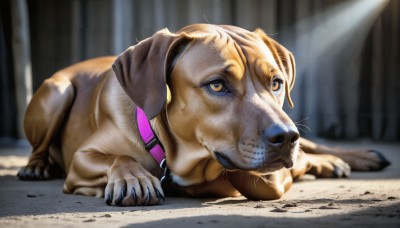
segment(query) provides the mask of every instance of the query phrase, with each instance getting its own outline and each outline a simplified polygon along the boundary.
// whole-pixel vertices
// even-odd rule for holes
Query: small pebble
[[[340,209],[338,207],[328,206],[322,206],[317,209]]]
[[[95,222],[97,220],[93,219],[89,219],[87,220],[82,221],[84,222]]]
[[[287,210],[279,208],[276,208],[270,211],[271,212],[287,212]]]
[[[292,207],[297,207],[297,204],[295,203],[287,203],[289,204],[285,204],[283,207],[283,208]]]

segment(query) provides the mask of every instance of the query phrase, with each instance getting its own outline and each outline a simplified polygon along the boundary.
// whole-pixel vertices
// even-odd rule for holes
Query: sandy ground
[[[393,164],[381,172],[371,172],[367,173],[353,172],[350,178],[342,179],[329,179],[307,180],[296,183],[282,199],[274,201],[249,201],[242,197],[236,198],[208,199],[168,198],[163,205],[148,207],[114,207],[106,206],[102,199],[73,195],[67,195],[62,193],[63,180],[41,181],[37,182],[25,181],[18,181],[15,175],[19,168],[26,163],[30,147],[24,146],[0,147],[0,227],[116,227],[252,227],[327,227],[400,227],[400,143],[374,143],[366,141],[350,142],[335,142],[323,141],[328,144],[349,147],[356,147],[373,148],[382,151]]]

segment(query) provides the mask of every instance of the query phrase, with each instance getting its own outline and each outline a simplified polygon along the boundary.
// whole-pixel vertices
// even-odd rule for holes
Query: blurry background
[[[0,139],[22,139],[24,136],[21,125],[26,105],[32,94],[44,80],[56,71],[71,64],[93,57],[108,55],[117,55],[128,47],[149,36],[158,30],[166,27],[173,32],[188,24],[195,23],[230,24],[239,26],[249,30],[260,28],[294,53],[297,65],[297,78],[292,97],[295,105],[295,109],[285,108],[305,136],[341,139],[357,139],[362,138],[397,141],[400,139],[400,19],[400,0],[179,0],[0,0],[0,7]]]

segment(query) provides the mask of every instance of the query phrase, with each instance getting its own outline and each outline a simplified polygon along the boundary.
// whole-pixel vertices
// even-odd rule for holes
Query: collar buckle
[[[145,141],[144,144],[145,148],[148,152],[149,151],[154,147],[157,145],[160,145],[161,147],[161,144],[157,137],[155,135],[154,137],[150,139],[147,143]]]

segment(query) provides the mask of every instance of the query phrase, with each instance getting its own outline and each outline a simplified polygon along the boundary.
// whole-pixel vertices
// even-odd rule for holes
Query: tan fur
[[[293,55],[282,46],[259,30],[251,32],[232,26],[220,26],[199,24],[186,27],[175,34],[164,30],[128,49],[118,57],[106,57],[85,61],[59,71],[45,81],[34,96],[28,108],[25,119],[26,136],[34,148],[28,165],[19,172],[20,179],[46,179],[59,176],[54,167],[59,166],[66,175],[63,192],[104,197],[107,203],[113,205],[152,205],[160,203],[164,195],[159,179],[163,172],[145,148],[138,133],[134,110],[137,105],[144,109],[157,135],[165,148],[168,166],[171,170],[175,189],[189,196],[213,195],[222,197],[243,195],[252,199],[278,199],[291,187],[292,181],[308,172],[321,177],[332,177],[339,168],[342,177],[348,175],[350,169],[343,159],[355,165],[361,151],[352,154],[326,147],[320,147],[304,139],[293,138],[292,142],[276,147],[265,141],[264,132],[274,125],[282,125],[295,130],[295,125],[282,109],[285,96],[291,106],[290,92],[295,80],[295,65]],[[207,91],[207,82],[216,77],[223,77],[234,91],[231,96],[220,97]],[[270,85],[275,76],[282,79],[284,88],[279,94],[272,91]],[[219,160],[217,153],[228,159],[236,168],[231,170]],[[380,162],[372,153],[362,158],[375,164]],[[328,153],[340,156],[304,154],[303,150],[309,153]],[[167,103],[167,84],[171,97]]]

